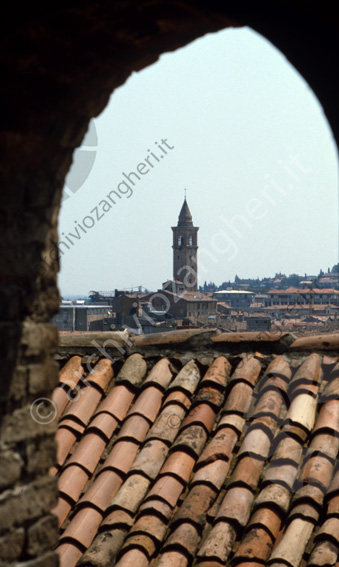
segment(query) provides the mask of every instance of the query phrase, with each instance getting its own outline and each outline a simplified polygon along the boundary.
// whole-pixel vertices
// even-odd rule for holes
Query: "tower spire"
[[[183,282],[187,291],[197,291],[197,251],[198,247],[197,238],[197,233],[199,228],[194,226],[192,216],[186,200],[186,187],[185,190],[185,198],[179,216],[177,226],[172,228],[173,234],[173,280]]]

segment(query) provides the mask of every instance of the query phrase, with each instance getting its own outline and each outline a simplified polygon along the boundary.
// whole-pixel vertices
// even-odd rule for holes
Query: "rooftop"
[[[59,384],[53,395],[59,425],[56,439],[58,444],[57,464],[49,473],[58,477],[60,496],[54,511],[60,523],[59,553],[62,567],[126,567],[131,566],[188,567],[194,559],[196,567],[220,567],[231,561],[233,565],[258,567],[266,564],[293,567],[335,565],[338,557],[338,508],[339,470],[336,459],[339,447],[339,335],[319,335],[297,339],[288,333],[218,333],[214,331],[185,330],[131,338],[127,333],[89,333],[61,335],[59,355],[61,367]],[[98,346],[97,357],[93,355],[93,340]]]

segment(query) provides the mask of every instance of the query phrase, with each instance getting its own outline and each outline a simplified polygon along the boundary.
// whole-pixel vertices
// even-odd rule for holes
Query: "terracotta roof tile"
[[[95,433],[88,433],[87,435],[83,436],[73,453],[67,461],[65,466],[68,467],[73,463],[86,470],[90,474],[94,472],[105,447],[106,443],[104,440]],[[66,467],[64,473],[67,469]]]
[[[228,558],[232,551],[237,535],[236,529],[231,524],[221,521],[220,521],[213,526],[206,539],[202,541],[202,543],[197,552],[198,565],[208,566],[207,560],[212,561],[220,561],[221,565],[225,565]]]
[[[194,475],[191,482],[192,485],[199,484],[208,484],[217,490],[220,490],[225,480],[230,467],[230,463],[224,460],[218,459],[206,464],[197,470]]]
[[[72,391],[80,380],[83,374],[84,370],[82,366],[81,361],[82,360],[81,356],[72,356],[66,363],[60,371],[59,376],[59,383],[69,387]]]
[[[82,549],[73,544],[68,543],[64,543],[59,545],[56,550],[59,556],[61,566],[74,565],[77,563],[78,559],[80,559],[83,553]]]
[[[191,523],[185,523],[180,525],[169,535],[163,548],[163,552],[164,554],[172,549],[179,550],[185,555],[190,555],[188,556],[193,557],[197,546],[199,542],[200,538],[199,534],[197,530]]]
[[[339,514],[339,469],[335,469],[339,446],[339,365],[333,347],[323,356],[326,346],[311,353],[305,345],[300,351],[290,348],[291,336],[246,333],[224,337],[213,332],[185,332],[180,335],[174,333],[130,340],[129,356],[114,355],[116,363],[105,360],[97,366],[108,372],[107,376],[87,374],[73,393],[59,385],[55,395],[59,405],[67,404],[60,418],[58,433],[58,464],[50,471],[59,477],[60,498],[54,510],[62,527],[58,552],[61,557],[61,567],[92,567],[131,566],[174,567],[221,567],[230,561],[233,566],[315,567],[336,562]],[[79,356],[71,363],[79,369]],[[116,379],[112,376],[120,366]],[[208,369],[201,377],[200,369]]]
[[[79,503],[87,506],[90,505],[95,507],[103,513],[115,494],[116,494],[122,483],[122,478],[117,472],[110,470],[106,470],[97,476],[93,483],[80,500]],[[71,523],[75,520],[72,518]]]
[[[101,399],[102,395],[100,392],[93,387],[88,386],[83,389],[79,395],[77,400],[69,404],[60,419],[60,424],[63,424],[63,421],[74,421],[79,423],[85,427],[88,423],[97,406]]]
[[[124,419],[131,404],[135,396],[126,386],[122,385],[115,385],[112,389],[107,396],[101,403],[98,408],[94,416],[100,415],[102,413],[108,413],[118,420],[120,422]]]
[[[308,562],[306,567],[320,567],[333,566],[337,565],[338,553],[338,545],[329,541],[325,541],[316,545],[312,551]]]
[[[64,495],[69,498],[75,503],[77,502],[84,487],[89,477],[89,473],[88,473],[78,466],[72,466],[65,468],[58,480],[58,487],[60,492]]]
[[[146,567],[148,564],[148,556],[145,552],[138,549],[131,549],[121,557],[121,558],[115,565],[115,567],[136,567],[136,565],[139,567]],[[149,543],[152,547],[152,540],[144,536],[144,540],[148,540]]]
[[[110,382],[113,377],[113,370],[111,361],[108,359],[101,359],[86,377],[86,382],[96,385],[101,391],[105,392]]]
[[[183,483],[176,478],[172,476],[166,475],[161,478],[160,477],[151,489],[146,497],[146,502],[153,498],[161,499],[166,503],[173,508],[176,506],[178,500],[180,495],[183,490]],[[186,458],[189,456],[184,454]]]

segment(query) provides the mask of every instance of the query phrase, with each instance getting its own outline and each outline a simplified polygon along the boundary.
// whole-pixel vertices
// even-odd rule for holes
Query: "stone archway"
[[[338,19],[319,2],[274,2],[231,2],[182,0],[173,3],[147,0],[138,3],[60,2],[57,7],[51,4],[41,9],[31,4],[21,7],[19,15],[11,5],[3,19],[3,48],[1,54],[2,77],[6,79],[1,90],[3,115],[1,139],[2,156],[1,169],[1,317],[2,373],[1,402],[2,438],[4,445],[2,467],[5,472],[1,485],[6,492],[0,508],[0,516],[6,519],[1,527],[0,540],[8,545],[22,540],[22,546],[15,544],[12,560],[27,560],[41,553],[47,553],[44,565],[54,565],[55,556],[47,550],[52,546],[52,536],[45,549],[29,553],[25,550],[26,530],[55,532],[48,510],[55,502],[56,486],[47,477],[47,471],[54,459],[53,424],[40,425],[31,418],[30,405],[36,398],[49,396],[55,382],[57,370],[52,358],[57,346],[57,331],[48,323],[52,314],[57,311],[59,299],[56,283],[58,264],[57,253],[51,254],[57,238],[57,220],[63,183],[71,162],[74,149],[80,145],[90,119],[102,111],[114,89],[124,83],[130,74],[156,61],[161,53],[176,49],[205,34],[230,26],[248,25],[267,38],[280,49],[305,78],[320,100],[338,142],[339,136],[337,105],[339,90],[335,59],[338,48]]]

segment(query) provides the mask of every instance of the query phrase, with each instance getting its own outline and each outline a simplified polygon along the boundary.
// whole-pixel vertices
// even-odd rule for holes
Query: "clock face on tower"
[[[173,235],[173,280],[184,283],[186,291],[197,291],[197,275],[198,271],[197,260],[197,252],[198,246],[197,239],[197,235],[199,228],[194,226],[191,213],[185,197],[179,216],[177,227],[172,227]]]

